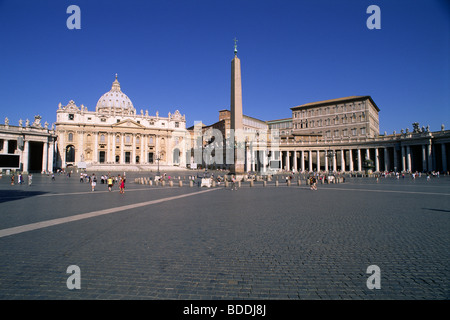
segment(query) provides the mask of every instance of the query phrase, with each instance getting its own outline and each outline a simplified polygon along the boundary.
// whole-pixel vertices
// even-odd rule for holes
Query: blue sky
[[[55,123],[58,103],[67,104],[71,99],[93,111],[100,96],[110,90],[116,72],[123,92],[129,96],[137,111],[148,110],[150,115],[166,115],[177,110],[186,115],[188,127],[198,120],[210,125],[218,120],[218,110],[229,108],[231,61],[233,57],[234,38],[238,38],[238,55],[241,60],[244,114],[263,120],[270,120],[291,117],[291,107],[310,102],[356,95],[370,95],[380,108],[380,133],[398,131],[417,121],[421,125],[430,125],[431,130],[439,130],[443,122],[450,129],[450,6],[448,1],[440,0],[389,1],[371,0],[314,1],[290,0],[130,0],[126,1],[104,0],[38,1],[0,0],[0,124],[8,117],[11,125],[18,125],[19,119],[33,119],[36,114],[42,115],[42,122]],[[381,30],[370,30],[366,27],[367,7],[374,4],[381,8]],[[81,30],[68,30],[66,8],[73,3],[81,8]]]

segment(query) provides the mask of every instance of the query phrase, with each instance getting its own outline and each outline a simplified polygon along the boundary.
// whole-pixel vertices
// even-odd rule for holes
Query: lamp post
[[[329,163],[331,167],[331,162],[333,158],[334,158],[336,153],[335,152],[333,149],[332,151],[330,146],[329,149],[327,152],[326,156],[329,160]],[[328,171],[330,171],[329,169]]]
[[[159,163],[161,159],[158,151],[156,159],[158,165],[157,172],[157,176],[160,176],[160,170]]]

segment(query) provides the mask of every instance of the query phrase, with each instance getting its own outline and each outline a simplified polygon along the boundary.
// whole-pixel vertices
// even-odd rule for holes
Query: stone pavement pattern
[[[354,178],[343,184],[319,185],[319,190],[311,191],[305,185],[289,187],[257,184],[252,188],[245,184],[236,192],[217,187],[208,192],[195,194],[208,188],[144,186],[128,182],[125,195],[106,191],[106,186],[99,183],[95,192],[90,192],[90,186],[79,182],[78,177],[58,176],[53,183],[49,177],[36,175],[31,186],[10,186],[7,176],[0,179],[0,230],[42,221],[191,193],[188,197],[122,210],[104,215],[7,236],[0,238],[0,299],[450,299],[450,249],[450,178],[406,180],[383,179],[377,184],[374,179]],[[78,265],[81,271],[81,289],[68,290],[66,283],[69,276],[65,271],[69,265]],[[366,268],[375,264],[381,269],[381,289],[368,290]]]

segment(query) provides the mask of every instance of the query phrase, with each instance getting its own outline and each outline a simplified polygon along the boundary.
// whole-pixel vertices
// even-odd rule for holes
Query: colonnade
[[[449,168],[448,157],[448,143],[413,144],[409,145],[393,144],[387,146],[327,147],[313,147],[309,148],[292,146],[288,148],[280,146],[279,150],[251,150],[247,147],[246,166],[246,171],[265,171],[271,169],[298,172],[361,172],[369,169],[375,172],[386,171],[407,172],[418,171],[422,172],[433,171],[442,171],[446,172]],[[274,167],[272,163],[278,163]]]
[[[29,136],[25,135],[25,139],[23,136],[18,136],[13,139],[6,137],[3,138],[1,154],[16,154],[20,156],[20,169],[24,172],[28,172],[31,166],[31,169],[40,168],[40,172],[53,172],[54,165],[55,145],[54,140],[47,137],[37,137]],[[32,155],[30,144],[33,144],[33,153]],[[33,162],[39,161],[39,163],[30,163]]]

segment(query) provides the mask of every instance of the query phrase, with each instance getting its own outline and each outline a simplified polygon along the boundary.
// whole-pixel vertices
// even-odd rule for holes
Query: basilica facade
[[[160,116],[157,110],[154,115],[149,115],[148,110],[137,112],[131,100],[122,90],[117,75],[110,90],[101,96],[96,104],[95,111],[90,111],[82,104],[78,106],[72,99],[67,105],[59,104],[55,126],[55,130],[58,137],[56,166],[60,168],[66,168],[70,167],[98,169],[125,166],[130,170],[150,169],[156,164],[178,167],[186,167],[184,141],[186,130],[186,119],[178,110],[165,116]]]

